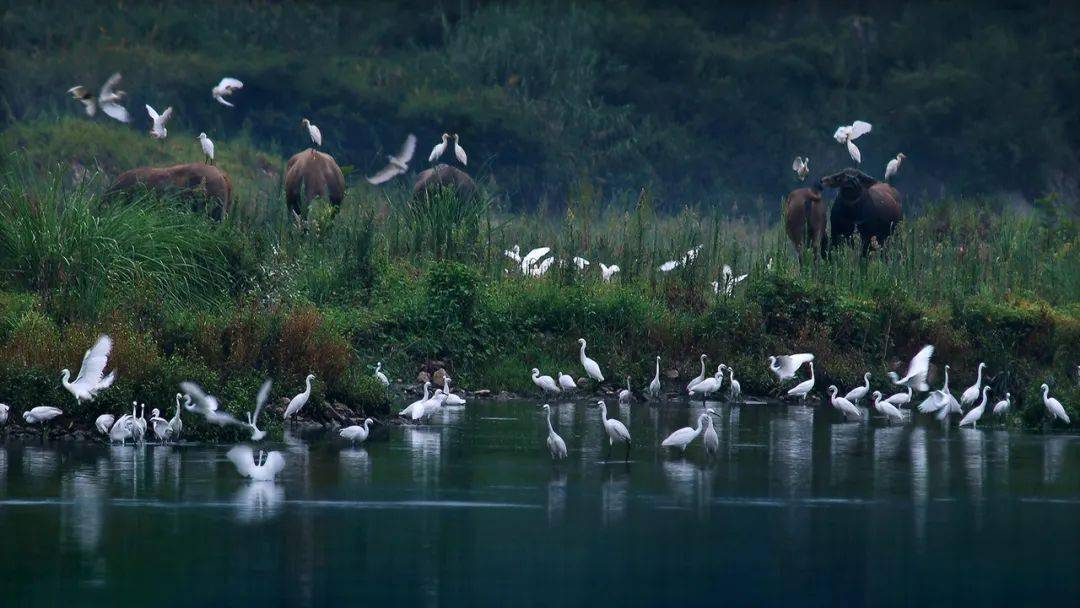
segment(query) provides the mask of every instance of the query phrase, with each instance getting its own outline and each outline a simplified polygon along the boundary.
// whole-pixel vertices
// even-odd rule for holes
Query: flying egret
[[[538,368],[533,368],[531,373],[532,381],[545,393],[557,393],[561,392],[559,386],[551,376],[545,375],[541,376]]]
[[[727,367],[730,383],[729,391],[731,400],[737,402],[741,399],[741,385],[738,380],[735,379],[734,374],[734,369],[731,367]]]
[[[128,111],[119,103],[127,96],[124,91],[116,90],[122,79],[121,74],[118,72],[112,75],[102,87],[98,95],[97,102],[99,108],[108,116],[118,121],[125,123],[130,122],[130,117]]]
[[[305,381],[306,386],[304,392],[298,394],[292,398],[288,404],[284,413],[284,419],[289,419],[291,416],[295,422],[297,413],[307,404],[310,397],[312,388],[311,381],[315,379],[315,374],[308,374]]]
[[[768,357],[769,365],[770,370],[776,375],[781,382],[793,378],[797,370],[804,364],[814,360],[814,355],[809,353],[796,354],[781,356],[772,356]]]
[[[441,157],[445,153],[450,135],[447,133],[443,133],[441,137],[441,143],[434,146],[429,156],[429,162],[433,163]]]
[[[975,383],[964,391],[961,396],[960,402],[963,407],[971,406],[979,396],[982,383],[982,374],[986,364],[981,361],[978,366],[977,379]]]
[[[167,136],[167,130],[165,125],[172,115],[173,110],[171,106],[166,108],[164,112],[158,114],[153,107],[146,103],[145,107],[152,122],[152,126],[150,132],[151,137],[155,139],[165,139]]]
[[[150,427],[160,443],[164,443],[169,440],[171,436],[171,432],[168,421],[160,416],[160,410],[154,407],[150,420],[149,418]]]
[[[630,402],[633,398],[633,394],[630,385],[630,377],[628,374],[626,377],[626,388],[622,390],[618,393],[618,399],[620,404],[626,404]]]
[[[845,396],[847,400],[857,405],[861,399],[869,392],[870,383],[869,380],[872,375],[868,372],[864,374],[864,379],[865,385],[856,387],[848,392]]]
[[[416,401],[415,401],[399,412],[399,416],[403,417],[412,418],[413,412],[418,409],[422,409],[423,405],[429,398],[429,390],[431,386],[431,382],[425,382],[423,388],[424,393],[422,398]]]
[[[1061,403],[1055,398],[1048,396],[1049,387],[1045,383],[1041,385],[1041,389],[1043,392],[1043,400],[1046,408],[1050,414],[1052,419],[1057,418],[1062,420],[1067,424],[1071,424],[1070,419]]]
[[[813,390],[816,381],[814,373],[814,366],[813,361],[809,361],[810,377],[808,380],[804,381],[787,391],[788,396],[798,397],[802,403],[805,403],[806,396]]]
[[[1011,405],[1011,393],[1007,392],[1005,398],[994,405],[992,413],[996,416],[1002,415],[1006,414],[1009,409]]]
[[[224,411],[219,411],[220,406],[216,398],[204,392],[200,386],[192,382],[186,381],[180,383],[180,387],[184,394],[191,399],[191,403],[186,403],[184,408],[203,416],[207,422],[223,427],[229,425],[248,427],[244,423]]]
[[[903,153],[899,153],[896,157],[888,162],[887,165],[883,181],[887,182],[898,173],[898,171],[902,163],[902,161],[906,159],[906,155]]]
[[[556,260],[553,256],[542,260],[532,268],[529,270],[528,275],[536,277],[543,276],[550,268]]]
[[[74,99],[78,101],[82,104],[87,115],[92,117],[96,114],[97,106],[95,94],[85,87],[81,85],[77,85],[66,91]]]
[[[809,159],[798,156],[793,160],[792,169],[799,181],[804,181],[809,172]]]
[[[465,151],[460,144],[459,136],[456,132],[454,135],[453,133],[454,147],[454,153],[456,158],[463,166],[467,165],[467,155]]]
[[[705,362],[708,356],[704,353],[700,355],[701,370],[700,374],[696,377],[690,380],[686,387],[688,391],[692,389],[695,385],[703,381],[707,377],[705,370],[706,369]]]
[[[205,157],[204,162],[212,165],[214,161],[215,155],[214,142],[208,138],[205,132],[201,132],[197,139],[200,143],[203,152]]]
[[[253,414],[250,412],[246,412],[247,420],[246,426],[252,431],[251,441],[260,441],[265,437],[266,431],[260,430],[257,426],[258,418],[267,401],[272,385],[272,381],[268,378],[261,386],[256,398],[256,407]]]
[[[585,338],[579,338],[580,350],[580,361],[588,376],[598,382],[604,382],[604,377],[597,362],[587,356],[585,351],[587,344]]]
[[[260,450],[259,455],[259,462],[255,462],[255,454],[251,447],[244,445],[236,445],[227,452],[227,457],[235,466],[241,476],[250,478],[254,481],[273,481],[285,466],[285,461],[281,452],[272,451],[267,454]]]
[[[315,147],[321,147],[322,143],[322,137],[320,129],[315,125],[310,122],[308,118],[302,118],[302,126],[306,128],[311,139]],[[314,147],[312,151],[314,154]]]
[[[830,402],[832,406],[842,413],[845,417],[852,418],[861,418],[861,411],[853,404],[844,397],[837,397],[838,390],[835,385],[828,386],[828,392],[830,396]]]
[[[872,395],[873,401],[873,406],[878,412],[886,417],[890,421],[894,420],[899,421],[903,421],[903,415],[895,405],[886,400],[882,400],[882,396],[880,391],[874,391]]]
[[[699,415],[696,428],[684,427],[673,432],[661,442],[661,447],[675,448],[684,453],[689,444],[701,434],[709,415],[708,410]]]
[[[971,424],[973,428],[977,428],[977,421],[982,417],[986,407],[987,401],[987,394],[991,387],[988,385],[983,387],[982,391],[982,398],[980,404],[969,411],[960,421],[959,426],[962,427],[968,424]]]
[[[577,389],[576,383],[570,375],[564,374],[559,370],[557,373],[559,387],[564,391],[568,391]]]
[[[381,370],[381,361],[379,361],[375,370],[375,375],[378,380],[383,387],[388,387],[390,383],[387,377]]]
[[[722,387],[722,371],[725,366],[721,364],[714,376],[707,378],[691,387],[688,392],[691,398],[697,395],[701,395],[704,403],[708,396],[717,391]]]
[[[560,460],[567,458],[567,448],[564,440],[555,432],[551,423],[551,408],[549,404],[544,404],[542,408],[546,415],[548,434],[546,441],[549,451],[553,460]]]
[[[413,134],[409,134],[396,157],[392,155],[388,156],[388,163],[383,169],[373,176],[366,178],[368,182],[374,185],[382,184],[399,175],[403,174],[408,171],[410,162],[414,155],[417,142],[417,138]]]
[[[901,378],[894,372],[889,372],[888,376],[894,384],[907,387],[916,391],[924,392],[929,390],[929,386],[926,382],[930,361],[935,348],[931,345],[926,345],[911,359],[905,376]]]
[[[599,399],[598,404],[601,411],[601,418],[607,435],[609,439],[609,456],[614,443],[617,441],[626,443],[627,449],[625,459],[628,461],[631,448],[631,437],[629,432],[625,425],[617,419],[607,417],[607,410],[605,402]]]
[[[912,398],[912,389],[909,387],[905,387],[906,392],[901,392],[895,393],[887,398],[886,400],[898,408],[902,409],[902,407],[910,403]]]
[[[243,88],[243,83],[238,79],[230,77],[223,77],[216,87],[212,87],[212,97],[221,104],[228,107],[235,107],[233,104],[223,98],[229,96],[235,91]]]
[[[369,427],[374,421],[370,418],[366,418],[361,425],[352,425],[344,428],[339,431],[339,436],[349,441],[354,444],[365,442],[369,435]]]
[[[97,393],[111,386],[116,377],[115,369],[105,377],[103,375],[112,346],[112,339],[106,335],[101,335],[92,347],[86,351],[77,377],[74,382],[69,382],[70,372],[67,368],[62,370],[62,386],[75,397],[78,404],[84,401],[93,401]]]
[[[846,144],[848,150],[851,157],[857,164],[861,164],[861,154],[854,142],[854,140],[872,131],[872,124],[857,119],[851,126],[840,126],[833,135],[838,143]]]
[[[96,430],[103,435],[108,435],[110,430],[115,422],[115,417],[111,414],[102,414],[95,419],[95,426]]]
[[[620,271],[619,265],[614,265],[608,266],[601,262],[599,265],[601,270],[602,278],[604,282],[610,282],[612,276]]]
[[[660,356],[658,355],[655,359],[655,374],[653,379],[648,386],[648,392],[651,397],[655,398],[659,397],[661,389],[660,374]]]
[[[458,395],[452,393],[450,387],[451,377],[447,376],[444,376],[443,392],[445,396],[444,404],[447,405],[457,406],[466,404],[466,400]]]

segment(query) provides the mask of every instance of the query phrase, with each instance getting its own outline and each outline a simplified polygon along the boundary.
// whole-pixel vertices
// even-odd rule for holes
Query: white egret
[[[648,392],[651,397],[655,398],[659,397],[661,389],[660,374],[660,356],[656,356],[655,361],[655,374],[653,379],[648,386]]]
[[[434,146],[429,156],[429,162],[434,162],[440,158],[444,154],[448,144],[448,140],[450,136],[448,133],[443,133],[441,137],[441,143]]]
[[[96,430],[103,435],[107,436],[115,421],[115,417],[111,414],[102,414],[95,419],[95,426]]]
[[[256,407],[253,414],[250,412],[246,412],[247,422],[246,426],[252,431],[251,441],[260,441],[265,437],[266,431],[260,430],[257,426],[258,418],[267,401],[272,385],[272,381],[268,378],[261,386],[256,398]]]
[[[722,293],[727,296],[733,295],[734,288],[739,283],[745,280],[749,275],[743,274],[736,277],[729,265],[725,264],[722,269],[721,277],[721,281],[715,281],[711,283],[714,293],[718,294]]]
[[[679,262],[677,261],[671,260],[664,263],[659,266],[659,270],[662,272],[669,272],[673,270],[679,266]]]
[[[373,421],[371,418],[366,418],[361,425],[352,425],[344,428],[339,431],[339,436],[349,441],[354,444],[365,442],[369,435],[369,428]]]
[[[152,122],[152,126],[150,132],[151,137],[155,139],[165,139],[167,136],[167,130],[165,125],[172,115],[173,110],[171,106],[166,108],[164,112],[158,114],[153,107],[146,103],[145,107]]]
[[[584,270],[590,265],[589,261],[579,256],[572,257],[572,262],[578,270]]]
[[[905,387],[907,392],[901,392],[895,393],[887,398],[886,400],[898,408],[901,408],[911,402],[912,396],[912,389],[909,387]]]
[[[213,141],[209,139],[205,132],[201,132],[197,138],[200,144],[205,157],[204,162],[212,165],[215,157],[215,150]]]
[[[793,378],[797,370],[804,364],[814,360],[814,355],[809,353],[796,354],[781,356],[772,356],[768,357],[769,365],[770,370],[776,375],[781,382]]]
[[[133,417],[128,414],[124,414],[112,424],[108,431],[108,435],[110,443],[118,441],[123,444],[126,443],[126,439],[133,437]]]
[[[160,443],[163,443],[169,440],[171,436],[171,432],[168,421],[160,416],[160,410],[154,407],[150,420],[149,418],[150,427]]]
[[[322,137],[320,129],[315,125],[310,122],[308,118],[303,118],[301,123],[303,127],[305,127],[315,147],[322,147]],[[312,151],[314,154],[314,149]]]
[[[741,396],[741,385],[738,380],[735,379],[734,374],[734,369],[731,367],[727,367],[730,383],[729,391],[731,400],[736,402],[740,400]]]
[[[387,165],[375,175],[366,178],[368,182],[374,185],[382,184],[399,175],[403,174],[409,170],[409,163],[414,156],[417,140],[413,134],[409,134],[406,139],[397,155],[389,155]]]
[[[559,393],[561,390],[555,380],[551,376],[545,375],[540,375],[538,368],[533,368],[531,373],[532,381],[545,393]]]
[[[431,382],[425,382],[423,388],[424,393],[422,398],[416,401],[415,401],[399,412],[399,416],[403,417],[412,418],[412,413],[418,409],[422,409],[423,405],[429,398],[429,390],[431,386]]]
[[[567,448],[564,440],[555,432],[551,423],[551,408],[549,404],[544,404],[542,407],[546,415],[548,434],[546,441],[549,451],[553,460],[560,460],[567,458]]]
[[[907,387],[916,391],[924,392],[930,389],[926,381],[930,362],[934,349],[933,345],[926,345],[911,359],[905,376],[901,378],[894,372],[889,372],[888,376],[894,384]]]
[[[551,251],[551,247],[541,247],[530,250],[521,260],[521,271],[523,275],[528,275],[532,269],[533,265],[538,262]]]
[[[622,422],[617,419],[609,419],[607,416],[607,410],[605,402],[599,399],[598,404],[601,411],[601,418],[607,435],[609,439],[609,455],[614,443],[617,441],[626,443],[627,448],[626,455],[628,461],[631,448],[631,437],[627,428]]]
[[[97,393],[111,386],[116,377],[115,370],[106,376],[103,375],[112,346],[112,339],[106,335],[101,335],[92,347],[86,351],[77,377],[74,382],[69,382],[70,372],[67,368],[62,370],[62,386],[76,398],[77,404],[83,401],[93,401]]]
[[[512,248],[503,252],[505,256],[520,266],[522,259],[520,253],[520,245],[515,244]]]
[[[9,418],[10,412],[10,406],[6,404],[0,403],[0,426],[5,425]]]
[[[882,400],[882,396],[880,391],[874,391],[872,395],[873,401],[873,406],[878,412],[886,417],[890,421],[894,420],[899,421],[903,421],[903,415],[895,405],[886,400]]]
[[[857,405],[861,399],[869,392],[870,383],[869,380],[872,375],[868,372],[864,374],[864,379],[865,385],[856,387],[848,392],[845,396],[847,400]]]
[[[580,350],[579,357],[582,365],[589,377],[598,382],[604,382],[604,377],[597,362],[587,356],[585,351],[587,344],[585,338],[579,338]]]
[[[887,182],[898,173],[898,171],[902,162],[907,156],[903,153],[899,153],[896,157],[888,162],[885,172],[883,181]]]
[[[975,383],[964,391],[961,396],[960,402],[963,407],[970,406],[979,396],[982,384],[982,374],[986,364],[981,361],[978,366],[977,379]]]
[[[203,416],[207,422],[221,426],[231,425],[247,427],[244,423],[224,411],[219,411],[220,406],[216,398],[204,392],[200,386],[192,382],[186,381],[179,384],[186,397],[190,397],[192,403],[186,403],[185,408]]]
[[[707,457],[715,456],[719,450],[719,439],[713,424],[712,416],[707,416],[705,420],[705,428],[702,435],[703,442]],[[718,415],[713,409],[709,408],[706,411],[707,414]]]
[[[688,391],[692,389],[695,385],[701,382],[706,379],[706,375],[705,368],[706,370],[705,361],[708,356],[704,353],[700,355],[701,370],[700,374],[696,377],[690,380],[686,387]]]
[[[599,265],[601,270],[602,278],[604,282],[610,282],[612,276],[620,271],[619,265],[614,265],[608,266],[600,262]]]
[[[798,156],[793,160],[792,169],[799,181],[804,181],[809,172],[809,159]]]
[[[626,388],[622,390],[618,393],[618,399],[620,404],[627,404],[633,399],[633,395],[630,384],[630,377],[628,374],[626,377]]]
[[[570,375],[564,374],[558,370],[557,375],[559,387],[564,391],[568,391],[578,389],[575,381]]]
[[[550,268],[556,260],[553,256],[542,260],[531,269],[528,274],[535,277],[543,276]]]
[[[944,382],[942,388],[931,393],[924,401],[919,404],[918,409],[921,413],[932,413],[937,412],[937,418],[942,421],[951,413],[955,413],[961,411],[960,405],[952,395],[949,386],[949,375],[950,365],[944,365]]]
[[[378,380],[384,387],[388,387],[390,383],[387,377],[381,370],[381,361],[379,361],[375,370],[375,375]]]
[[[461,147],[460,142],[459,136],[456,132],[453,136],[454,144],[454,153],[457,159],[463,166],[467,165],[467,155],[464,149]]]
[[[315,379],[315,374],[308,374],[305,380],[306,386],[304,392],[298,394],[292,398],[288,404],[284,413],[284,419],[288,419],[291,417],[295,420],[298,413],[307,403],[310,397],[312,388],[311,382]]]
[[[95,94],[85,87],[80,84],[69,89],[67,92],[72,98],[83,104],[85,112],[88,116],[92,117],[96,114],[97,106]]]
[[[451,379],[448,375],[444,377],[443,391],[445,398],[444,404],[447,405],[457,406],[466,404],[466,400],[458,395],[452,393],[450,387]]]
[[[62,410],[56,407],[50,406],[37,406],[23,413],[23,417],[26,422],[30,424],[38,424],[47,422],[63,414]]]
[[[179,392],[175,395],[176,405],[176,411],[174,416],[170,419],[169,424],[172,438],[179,439],[181,433],[183,429],[183,423],[181,419],[181,407],[180,400],[182,396]]]
[[[436,391],[429,400],[425,401],[422,406],[414,410],[412,414],[412,420],[416,421],[420,421],[431,417],[441,409],[445,401],[447,396],[444,392]]]
[[[1055,398],[1048,396],[1049,387],[1045,383],[1041,385],[1041,389],[1043,392],[1043,400],[1045,406],[1052,418],[1059,418],[1067,424],[1071,424],[1070,419],[1061,403]]]
[[[135,437],[141,442],[145,435],[148,428],[148,424],[145,415],[145,403],[140,404],[140,413],[136,418],[133,411],[133,421],[135,428]],[[133,401],[133,407],[135,404]]]
[[[861,153],[854,143],[854,140],[872,131],[872,124],[857,119],[851,126],[840,126],[833,135],[838,143],[846,144],[848,150],[851,157],[857,165],[861,163]]]
[[[828,392],[830,396],[830,402],[832,406],[849,418],[861,418],[861,411],[853,404],[844,397],[837,397],[838,390],[835,385],[828,386]]]
[[[1011,405],[1011,393],[1007,392],[1005,398],[1005,399],[999,401],[994,405],[992,413],[996,416],[1002,415],[1006,414],[1009,409]]]
[[[273,481],[285,466],[285,461],[281,452],[272,451],[267,454],[260,450],[259,455],[260,462],[255,462],[255,454],[251,447],[244,445],[236,445],[227,452],[227,457],[235,466],[239,474],[255,481]]]
[[[696,427],[683,427],[673,432],[661,442],[661,447],[675,448],[680,450],[684,453],[689,444],[700,435],[709,417],[708,411],[699,415]]]
[[[722,370],[725,366],[721,364],[714,376],[707,378],[691,387],[688,392],[691,398],[697,395],[702,396],[703,403],[712,393],[719,391],[722,386]]]
[[[114,73],[104,84],[96,96],[85,87],[79,84],[67,91],[72,97],[82,103],[88,116],[94,116],[97,108],[101,108],[105,114],[121,122],[130,122],[130,117],[126,109],[118,103],[125,97],[127,93],[114,89],[121,82],[121,73]]]
[[[223,98],[229,96],[235,91],[243,88],[243,83],[238,79],[230,77],[223,77],[216,87],[212,87],[212,97],[221,104],[228,107],[235,107],[233,104]]]
[[[807,396],[813,389],[816,381],[814,373],[814,365],[812,361],[809,362],[810,373],[810,377],[808,380],[804,381],[787,391],[788,396],[798,397],[803,404]]]
[[[977,428],[977,422],[983,415],[985,411],[987,402],[987,394],[991,387],[988,385],[982,388],[982,398],[980,404],[969,411],[960,421],[959,426],[962,427],[968,424],[971,424],[973,428]]]

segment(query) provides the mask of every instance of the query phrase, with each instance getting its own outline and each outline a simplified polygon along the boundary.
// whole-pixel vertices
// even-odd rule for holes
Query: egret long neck
[[[659,360],[656,361],[655,370],[655,378],[658,382],[659,378]]]
[[[553,428],[551,422],[551,413],[550,409],[546,412],[547,416],[546,417],[548,429],[549,429],[549,434],[553,434],[554,433]]]
[[[977,379],[976,386],[977,386],[981,385],[982,381],[982,376],[983,366],[980,364],[979,368],[978,366]]]

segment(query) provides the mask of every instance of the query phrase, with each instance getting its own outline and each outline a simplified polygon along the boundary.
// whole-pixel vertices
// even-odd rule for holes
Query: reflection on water
[[[569,459],[553,463],[546,452],[546,422],[536,402],[480,402],[443,410],[423,425],[387,425],[387,434],[354,448],[327,431],[289,428],[280,442],[260,446],[285,453],[286,469],[275,483],[244,481],[223,455],[229,446],[129,446],[10,440],[0,445],[0,538],[21,540],[0,543],[0,581],[14,599],[48,597],[51,589],[74,588],[78,604],[106,605],[117,596],[183,598],[187,604],[215,605],[223,596],[251,604],[350,605],[532,604],[538,596],[574,606],[587,603],[602,589],[607,603],[627,605],[703,604],[739,588],[739,603],[762,606],[783,603],[860,604],[881,596],[902,603],[935,603],[955,596],[954,584],[966,573],[977,572],[988,582],[965,592],[965,600],[996,603],[1048,593],[1038,581],[1055,580],[1054,593],[1079,594],[1077,552],[1057,550],[1063,539],[1080,537],[1080,443],[1073,435],[1036,435],[993,429],[946,429],[932,421],[889,425],[877,418],[848,423],[826,408],[714,404],[721,451],[709,461],[698,439],[683,455],[659,449],[658,441],[677,428],[695,424],[701,403],[611,407],[635,437],[629,464],[617,447],[610,462],[598,408],[583,401],[553,403],[552,421],[569,446]]]

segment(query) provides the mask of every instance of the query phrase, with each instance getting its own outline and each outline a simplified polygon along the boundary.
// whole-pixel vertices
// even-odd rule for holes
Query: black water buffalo
[[[850,168],[821,179],[822,186],[839,189],[830,212],[832,247],[849,240],[857,229],[862,241],[862,251],[865,256],[873,241],[879,246],[883,245],[902,218],[902,209],[899,191],[888,184],[880,182],[856,169]]]
[[[826,233],[827,223],[827,205],[822,199],[822,185],[820,179],[808,187],[801,188],[791,191],[787,196],[784,208],[785,228],[788,236],[797,251],[801,253],[804,244],[809,245],[815,253],[821,253],[824,248],[828,246],[828,237]]]

